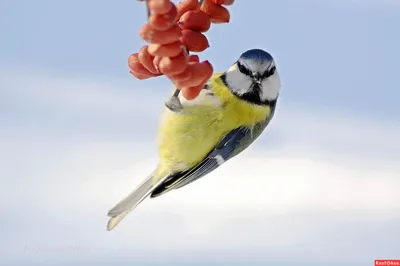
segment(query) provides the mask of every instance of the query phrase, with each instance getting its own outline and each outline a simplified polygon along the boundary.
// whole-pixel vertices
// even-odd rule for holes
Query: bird
[[[112,230],[134,209],[146,198],[156,198],[172,190],[181,188],[208,174],[243,151],[258,138],[270,122],[274,116],[281,87],[281,81],[275,61],[271,54],[265,50],[256,48],[245,51],[240,56],[227,71],[213,74],[201,90],[199,95],[194,99],[188,100],[179,95],[182,107],[179,111],[172,110],[166,106],[162,114],[159,128],[158,143],[159,162],[154,171],[126,197],[117,204],[108,212],[109,220],[107,224],[107,231]]]

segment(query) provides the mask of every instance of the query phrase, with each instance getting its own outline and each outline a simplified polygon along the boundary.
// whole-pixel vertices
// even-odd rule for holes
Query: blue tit
[[[274,59],[268,52],[260,49],[252,49],[243,53],[240,57],[226,72],[214,74],[201,91],[198,97],[192,100],[187,100],[179,96],[183,108],[178,112],[165,108],[159,130],[159,162],[155,170],[129,195],[108,212],[109,221],[106,229],[111,230],[140,203],[147,197],[155,198],[171,190],[180,188],[210,173],[248,147],[262,133],[273,117],[281,85],[280,79]]]

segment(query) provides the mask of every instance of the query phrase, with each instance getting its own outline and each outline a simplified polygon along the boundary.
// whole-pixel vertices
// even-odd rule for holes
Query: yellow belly
[[[216,145],[224,136],[232,130],[240,126],[251,126],[257,123],[265,120],[270,113],[269,107],[253,105],[238,99],[225,87],[216,80],[213,85],[215,94],[218,95],[222,104],[218,107],[211,105],[206,107],[202,106],[192,106],[183,113],[175,113],[166,109],[160,129],[159,144],[160,166],[170,172],[183,171],[194,166],[202,160]]]

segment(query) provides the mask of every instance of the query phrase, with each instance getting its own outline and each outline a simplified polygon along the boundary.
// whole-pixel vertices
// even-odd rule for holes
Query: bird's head
[[[281,84],[280,79],[273,57],[266,51],[259,49],[252,49],[243,53],[235,63],[224,74],[223,78],[225,82],[235,95],[247,101],[257,104],[264,105],[276,101],[279,95]]]

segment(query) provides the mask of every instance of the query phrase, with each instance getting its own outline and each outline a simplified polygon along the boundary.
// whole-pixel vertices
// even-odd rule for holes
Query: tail
[[[160,182],[154,183],[153,178],[155,172],[154,172],[146,178],[144,182],[137,187],[134,191],[121,201],[108,212],[108,216],[111,217],[108,222],[107,226],[107,230],[109,231],[116,227],[126,216],[146,198],[152,193],[154,189],[156,189]]]

